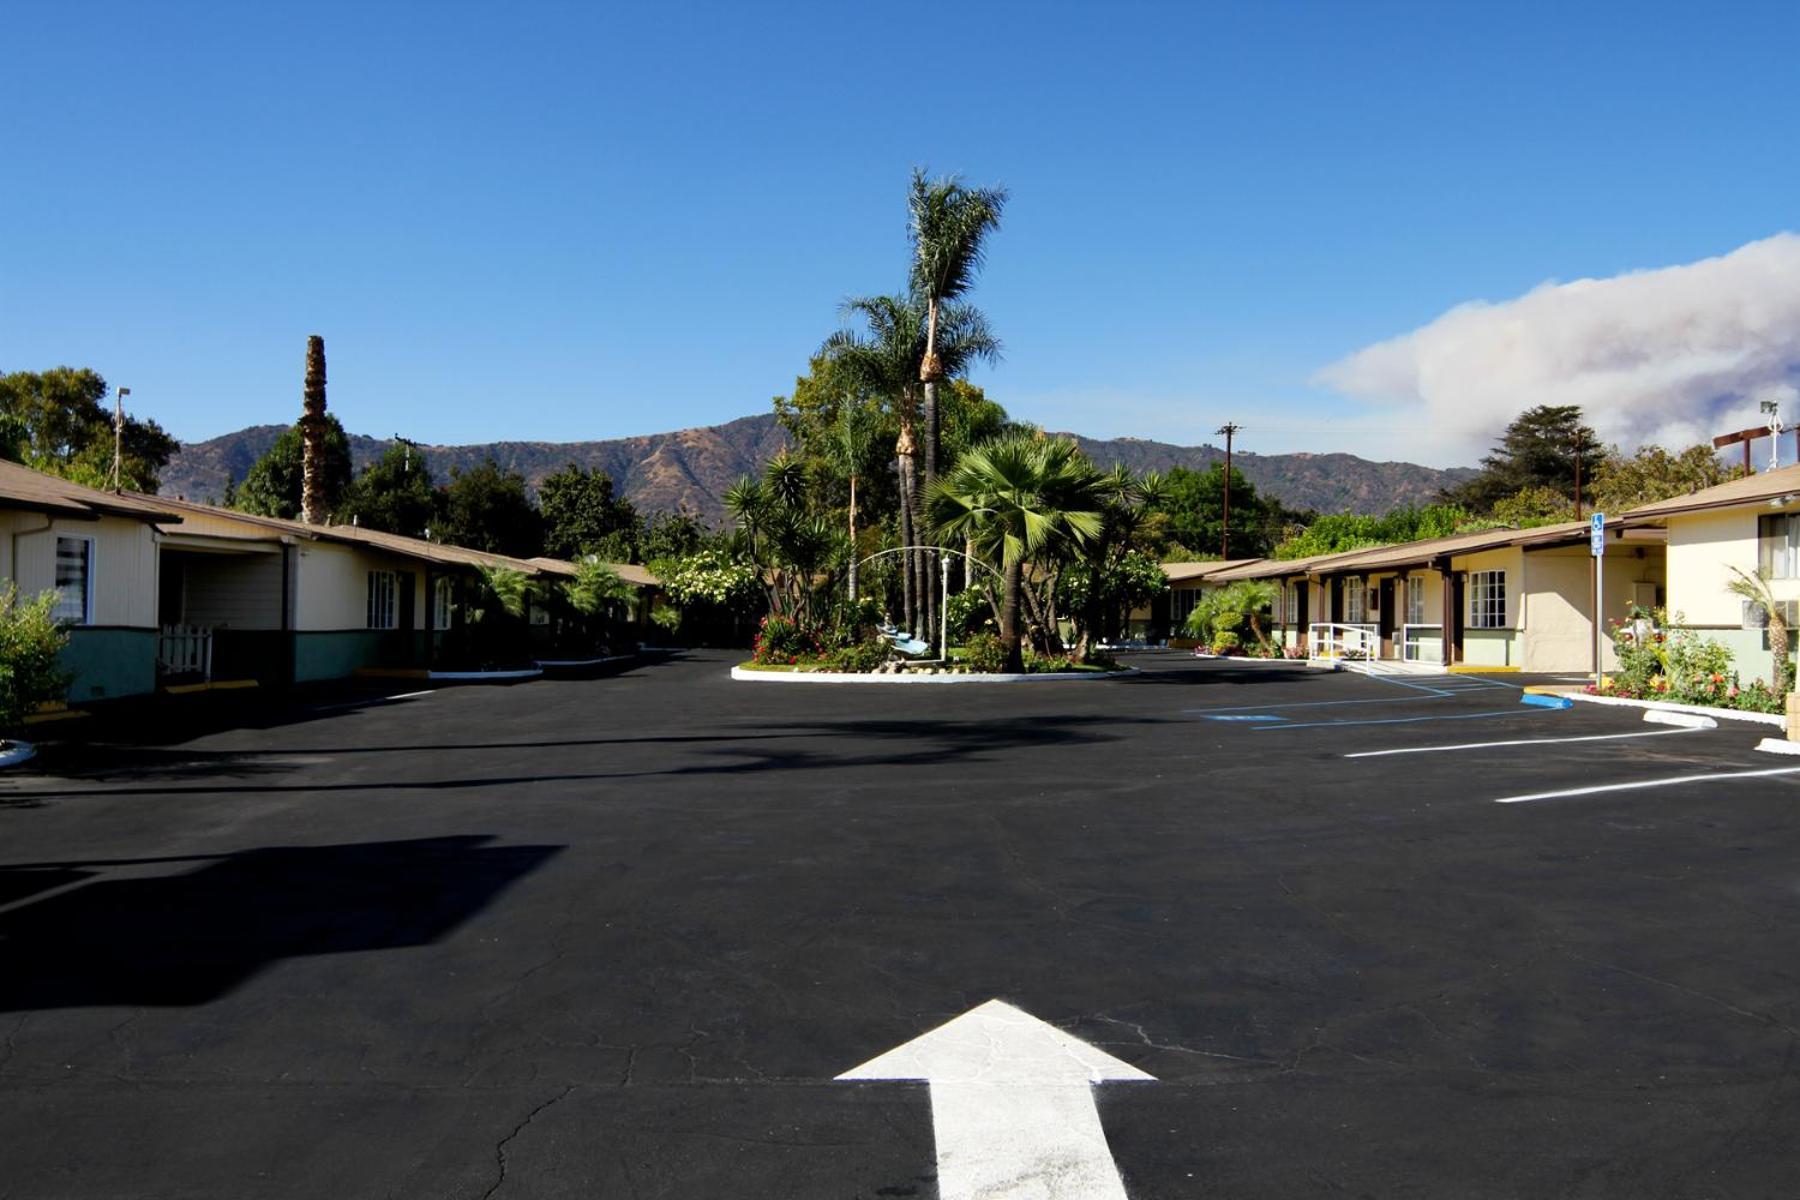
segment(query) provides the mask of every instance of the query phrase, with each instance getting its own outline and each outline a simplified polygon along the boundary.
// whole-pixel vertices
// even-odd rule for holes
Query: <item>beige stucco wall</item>
[[[154,529],[146,523],[126,518],[102,517],[97,520],[47,518],[42,514],[12,510],[0,512],[0,573],[16,583],[21,593],[29,597],[54,586],[56,537],[62,536],[93,539],[92,576],[93,606],[90,625],[154,629],[158,581],[158,563]]]
[[[1758,568],[1757,519],[1766,509],[1749,508],[1669,518],[1667,605],[1672,620],[1677,613],[1690,626],[1738,629],[1742,626],[1742,600],[1726,590],[1733,565],[1752,575]],[[1800,579],[1770,580],[1771,589],[1779,600],[1800,599]]]

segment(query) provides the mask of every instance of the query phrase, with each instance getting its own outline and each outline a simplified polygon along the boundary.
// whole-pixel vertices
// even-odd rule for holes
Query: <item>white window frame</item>
[[[1182,628],[1201,594],[1201,588],[1176,588],[1171,590],[1171,627],[1177,630]]]
[[[97,552],[96,539],[90,535],[56,533],[52,563],[52,581],[58,596],[53,616],[59,623],[81,626],[94,624],[95,571]],[[80,616],[67,616],[63,611],[67,598],[62,587],[55,584],[56,574],[62,555],[63,542],[79,543],[84,546],[83,571],[83,587],[80,602]]]
[[[1507,628],[1507,608],[1506,571],[1501,569],[1470,572],[1467,595],[1468,627],[1474,629],[1496,629]]]
[[[1287,585],[1284,589],[1284,624],[1292,626],[1298,623],[1300,593],[1305,583]]]
[[[368,590],[366,616],[368,630],[393,630],[398,628],[399,594],[398,572],[391,570],[370,570],[368,574]],[[385,598],[385,613],[379,611]],[[385,583],[385,597],[381,594]]]
[[[1366,623],[1367,615],[1367,584],[1361,577],[1349,577],[1344,580],[1343,591],[1343,623],[1348,624],[1359,624]]]
[[[1421,575],[1409,575],[1405,581],[1406,625],[1425,625],[1426,602],[1425,597],[1425,578]]]
[[[437,576],[433,582],[432,607],[432,623],[431,628],[435,631],[446,631],[451,628],[453,603],[453,580],[447,576]]]

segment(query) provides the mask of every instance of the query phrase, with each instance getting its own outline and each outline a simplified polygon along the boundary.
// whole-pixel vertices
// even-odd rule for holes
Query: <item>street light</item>
[[[1779,468],[1779,441],[1782,428],[1779,413],[1778,401],[1766,400],[1761,402],[1760,409],[1767,416],[1771,442],[1771,456],[1770,469],[1774,470]]]

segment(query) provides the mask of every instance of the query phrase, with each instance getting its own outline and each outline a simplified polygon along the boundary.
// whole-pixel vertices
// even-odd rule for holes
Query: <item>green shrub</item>
[[[682,618],[680,610],[670,605],[657,603],[650,614],[650,621],[671,636],[679,629]]]
[[[1214,652],[1221,655],[1236,653],[1240,647],[1240,638],[1238,634],[1228,629],[1224,629],[1213,633],[1211,647]]]
[[[994,674],[1004,672],[1007,656],[1005,644],[997,634],[979,633],[968,638],[964,645],[964,660],[971,670],[977,673]]]
[[[753,644],[753,661],[759,664],[798,664],[801,660],[818,656],[821,648],[815,635],[787,616],[772,614],[763,618]]]
[[[889,645],[885,640],[877,638],[852,645],[838,647],[824,656],[821,665],[827,670],[850,673],[872,673],[887,662],[889,655]]]
[[[983,589],[976,587],[970,587],[949,597],[947,627],[952,638],[960,638],[991,629],[994,625],[992,608]]]
[[[58,598],[55,591],[47,590],[28,602],[20,603],[15,585],[8,585],[0,596],[0,729],[13,730],[21,726],[25,717],[43,703],[65,699],[71,676],[60,668],[57,657],[68,642],[68,636],[51,615]]]

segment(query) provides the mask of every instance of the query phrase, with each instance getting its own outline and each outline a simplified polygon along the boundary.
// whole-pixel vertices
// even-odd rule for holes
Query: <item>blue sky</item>
[[[1230,418],[1252,451],[1335,450],[1436,462],[1468,461],[1497,418],[1439,398],[1386,400],[1316,381],[1321,369],[1473,300],[1507,301],[1542,283],[1691,263],[1794,228],[1797,6],[1263,4],[859,6],[432,4],[150,6],[73,3],[18,5],[9,13],[0,136],[13,177],[0,196],[0,369],[88,364],[131,390],[134,407],[190,440],[297,414],[305,335],[326,335],[333,408],[353,431],[442,442],[593,439],[705,424],[765,410],[834,327],[843,296],[896,288],[905,270],[903,187],[914,164],[1008,187],[1013,197],[976,296],[1007,344],[1005,362],[975,378],[1017,416],[1085,433],[1199,442]]]

